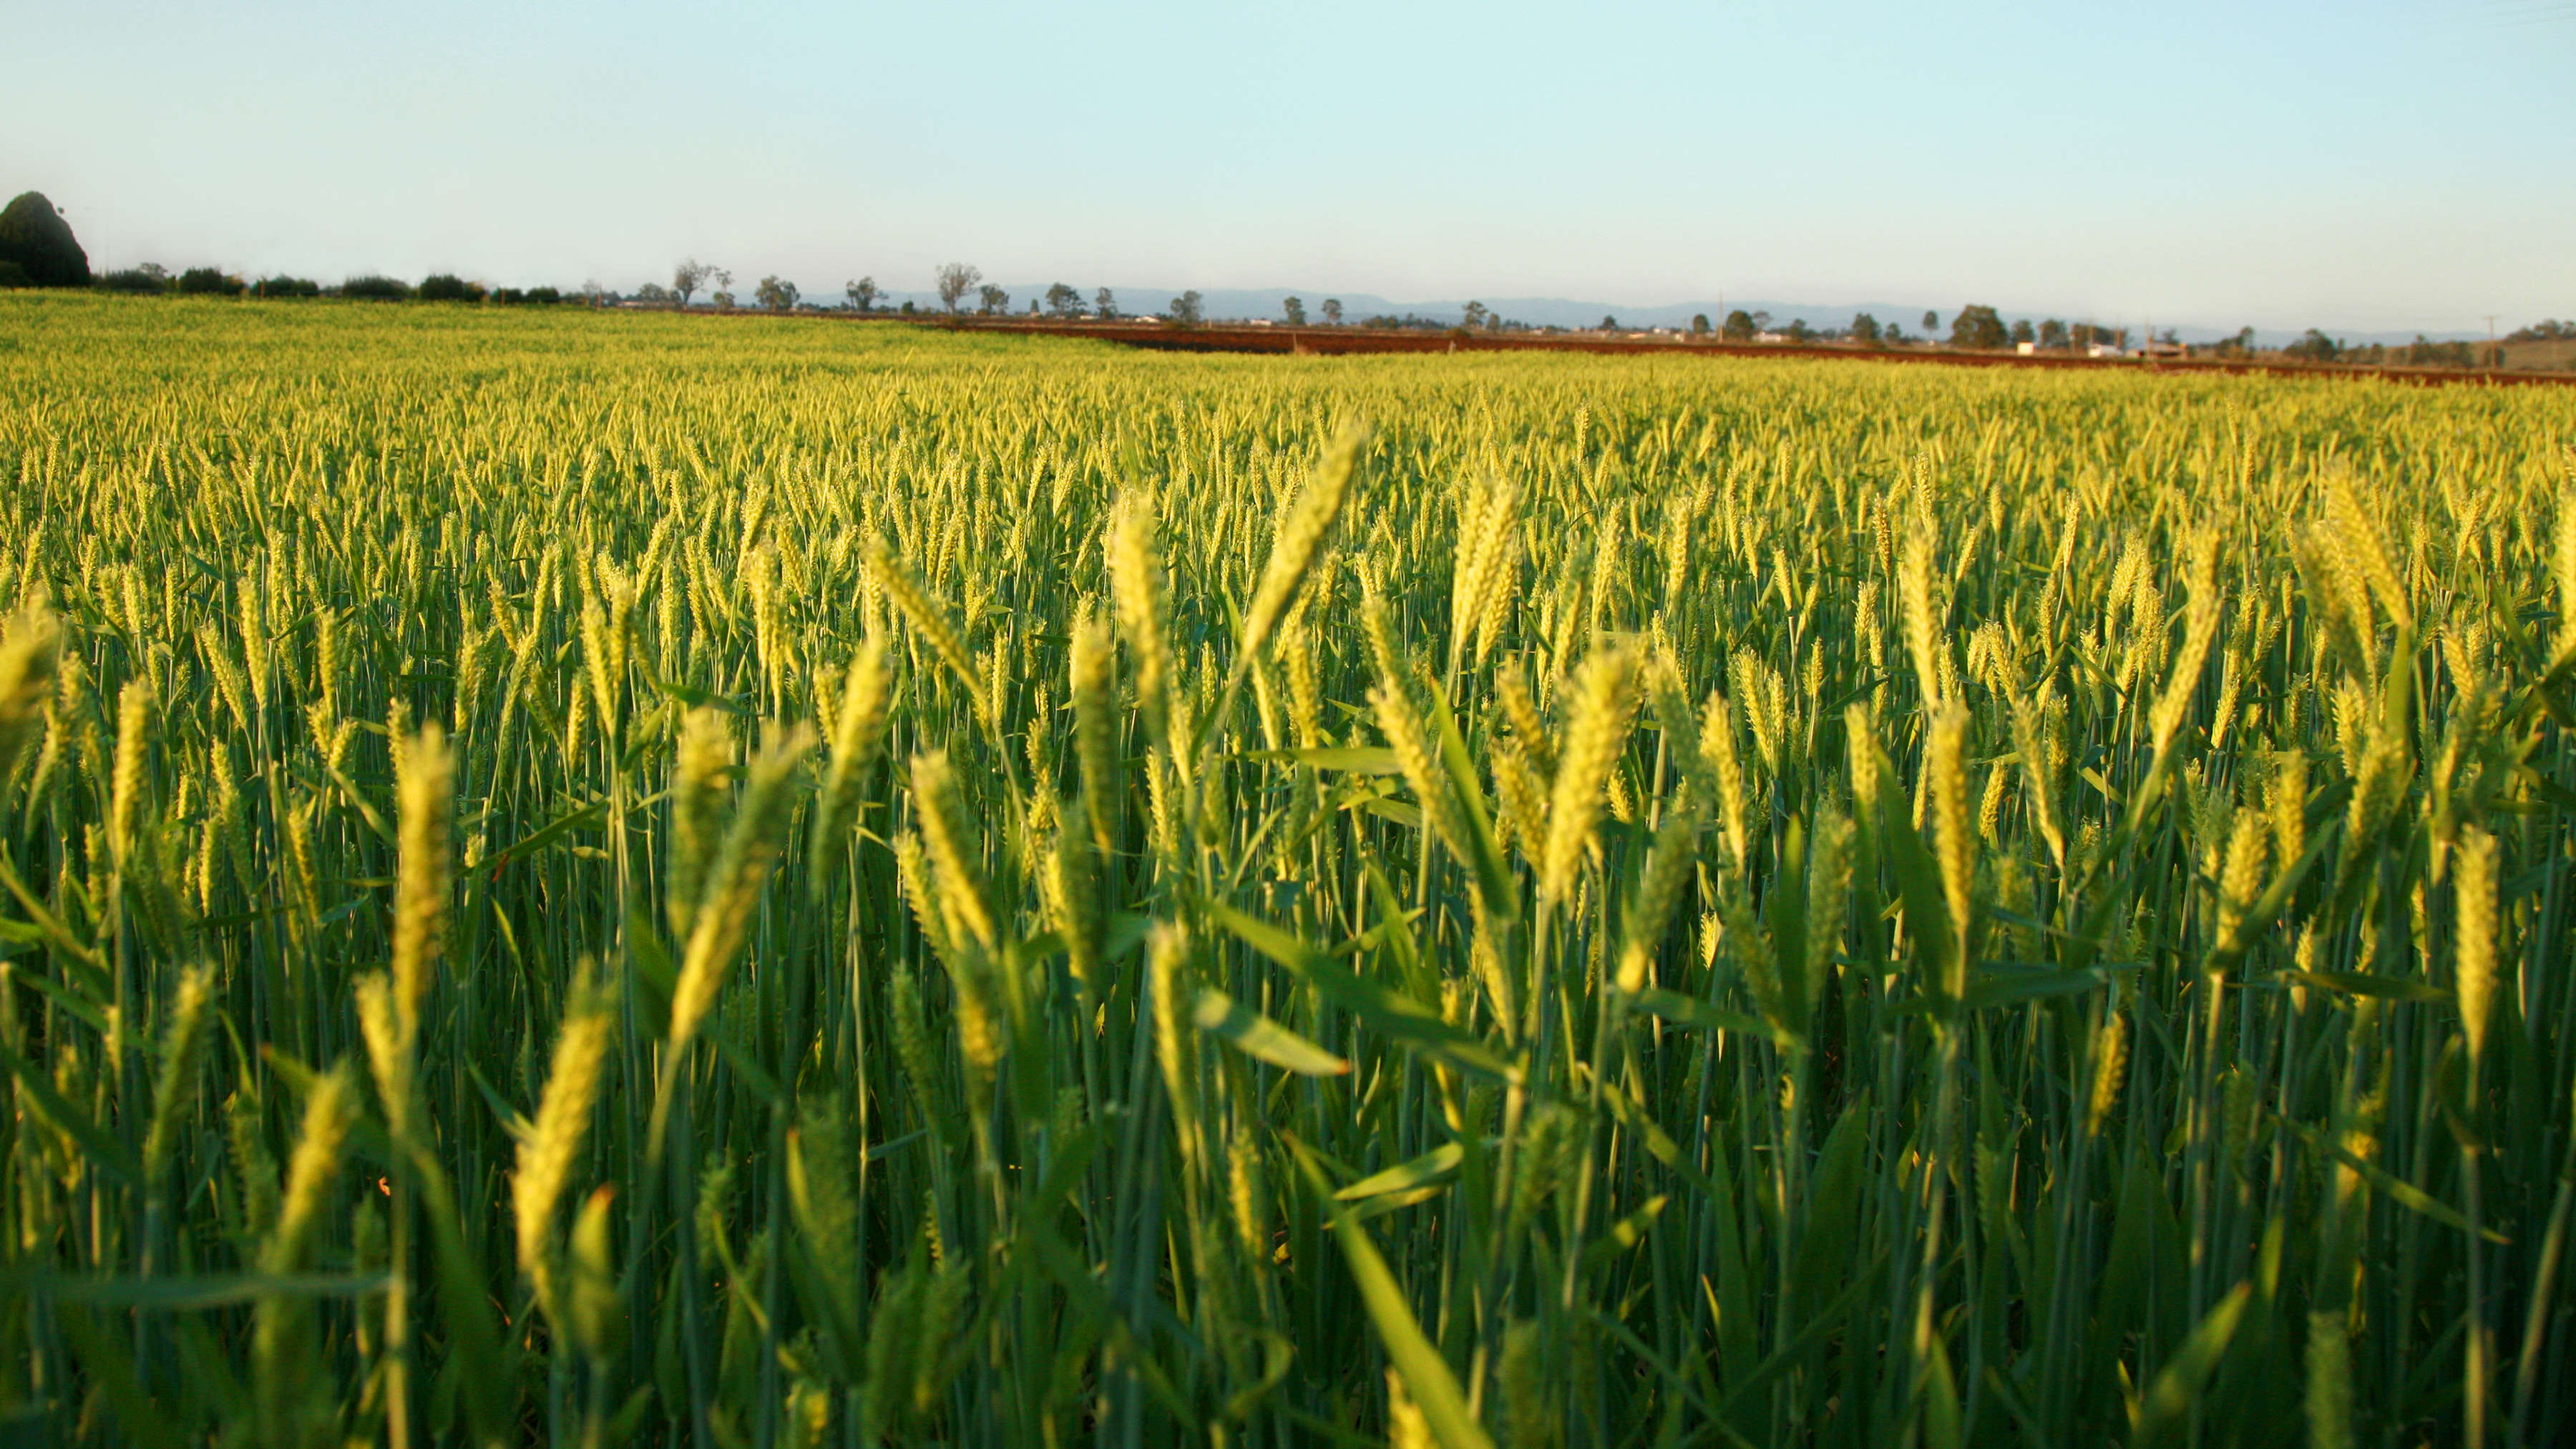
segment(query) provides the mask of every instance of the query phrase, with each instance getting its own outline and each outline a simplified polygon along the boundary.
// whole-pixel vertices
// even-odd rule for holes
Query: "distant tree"
[[[1751,314],[1740,308],[1728,312],[1722,324],[1721,335],[1724,340],[1737,343],[1750,342],[1759,330]]]
[[[2413,343],[2397,350],[2397,360],[2406,365],[2467,368],[2479,365],[2489,348],[2487,344],[2473,345],[2466,341],[2436,343],[2419,333]]]
[[[38,192],[30,191],[16,196],[0,214],[0,261],[15,262],[32,284],[41,287],[86,287],[93,279],[87,258],[59,208]]]
[[[2311,327],[2302,337],[2283,348],[2284,354],[2297,360],[2320,363],[2334,362],[2343,350],[2340,344],[2317,329]]]
[[[941,266],[936,272],[936,290],[942,304],[952,315],[958,311],[960,302],[982,280],[980,270],[972,265],[952,262]]]
[[[435,274],[424,279],[415,293],[419,300],[431,302],[474,302],[482,300],[486,290],[478,284],[469,282],[453,274]]]
[[[1853,342],[1866,347],[1877,347],[1883,345],[1882,328],[1872,314],[1864,312],[1855,315],[1849,331],[1849,336]]]
[[[533,305],[556,305],[564,299],[560,289],[550,286],[541,286],[529,290],[526,295],[526,301]]]
[[[1061,320],[1070,320],[1079,317],[1082,311],[1082,300],[1079,292],[1065,283],[1057,282],[1049,287],[1045,295],[1046,307],[1051,314]]]
[[[1792,343],[1802,345],[1811,341],[1816,334],[1802,318],[1794,318],[1785,330],[1785,334]]]
[[[95,278],[92,285],[103,290],[142,294],[159,294],[172,289],[171,277],[157,264],[146,264],[139,267],[111,271]],[[34,285],[31,279],[19,285]]]
[[[178,290],[184,294],[236,296],[243,292],[244,284],[240,278],[231,276],[214,267],[197,267],[182,273],[178,282]]]
[[[2049,318],[2042,321],[2037,330],[2036,341],[2041,350],[2061,350],[2069,346],[2069,334],[2067,324],[2059,318]]]
[[[1766,310],[1756,310],[1750,314],[1750,320],[1756,334],[1770,331],[1773,318]]]
[[[908,299],[901,304],[900,313],[906,316],[916,315],[918,311],[917,303]]]
[[[1282,300],[1283,312],[1287,324],[1291,326],[1304,326],[1307,322],[1302,298],[1292,295]]]
[[[1321,313],[1325,325],[1339,325],[1344,317],[1343,305],[1338,298],[1326,298],[1322,304]]]
[[[1094,312],[1097,319],[1105,321],[1116,320],[1120,315],[1117,308],[1112,290],[1106,287],[1101,287],[1096,292],[1094,302]]]
[[[264,299],[283,298],[311,298],[319,295],[320,289],[315,281],[281,274],[261,280],[250,287],[251,294]]]
[[[1171,324],[1183,327],[1197,326],[1203,319],[1203,300],[1200,293],[1195,290],[1187,290],[1172,299],[1167,312],[1167,318]]]
[[[2515,343],[2564,340],[2576,337],[2576,320],[2545,320],[2517,329],[2502,340]]]
[[[0,260],[0,290],[12,290],[33,287],[33,282],[20,264],[13,260]]]
[[[762,277],[755,290],[755,299],[764,308],[777,312],[793,311],[800,299],[800,291],[793,282],[784,280],[774,275]]]
[[[677,264],[674,269],[671,291],[676,297],[679,305],[686,307],[696,292],[706,286],[717,270],[714,266],[689,258]]]
[[[1951,346],[1979,350],[1997,350],[2009,345],[2010,333],[1993,307],[1980,304],[1972,304],[1961,309],[1954,317],[1949,341]]]
[[[712,271],[714,290],[711,294],[711,303],[721,310],[731,310],[737,303],[732,291],[733,277],[729,270],[718,268]]]
[[[2033,324],[2028,318],[2015,320],[2011,327],[2010,338],[2016,344],[2026,343],[2036,345],[2036,332]]]
[[[1940,326],[1939,316],[1936,311],[1927,310],[1922,316],[1921,325],[1926,335],[1937,334]]]
[[[864,313],[872,311],[879,292],[871,275],[845,283],[845,294],[851,307],[855,310]]]
[[[1599,325],[1598,331],[1608,332],[1617,330],[1618,325],[1614,315],[1606,314]]]
[[[989,316],[997,316],[1007,312],[1010,300],[1008,292],[997,285],[986,283],[979,288],[979,314]]]
[[[1472,300],[1466,304],[1463,314],[1463,325],[1468,328],[1480,328],[1487,325],[1490,314],[1480,301]]]
[[[1691,326],[1692,334],[1696,337],[1705,338],[1712,330],[1710,319],[1705,313],[1693,315]]]
[[[489,295],[489,300],[498,305],[512,306],[525,304],[528,300],[528,293],[523,289],[512,287],[504,287],[493,290]]]
[[[674,290],[665,288],[655,283],[647,282],[638,289],[635,299],[640,302],[659,305],[671,305],[679,302],[679,294]]]
[[[1027,316],[1035,319],[1041,315],[1041,304],[1038,298],[1032,298],[1029,303]]]
[[[381,301],[400,301],[410,298],[411,289],[399,279],[378,275],[346,279],[339,289],[339,295],[345,298]]]

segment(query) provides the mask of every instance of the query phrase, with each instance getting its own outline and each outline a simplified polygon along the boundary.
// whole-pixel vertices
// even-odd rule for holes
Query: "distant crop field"
[[[1279,360],[892,328],[495,309],[2,296],[0,336],[0,1435],[51,1443],[769,1445],[2536,1445],[2576,1443],[2576,1307],[2566,1257],[2575,1165],[2576,391],[1503,352]]]

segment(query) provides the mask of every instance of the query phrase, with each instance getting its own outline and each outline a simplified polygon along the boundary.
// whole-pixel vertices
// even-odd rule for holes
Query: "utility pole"
[[[2496,336],[2496,324],[2498,320],[2498,314],[2483,314],[2490,328],[2490,346],[2487,357],[2488,365],[2501,366],[2500,346]]]

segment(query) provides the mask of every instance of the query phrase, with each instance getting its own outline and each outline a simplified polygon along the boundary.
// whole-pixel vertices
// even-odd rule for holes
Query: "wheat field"
[[[831,322],[17,296],[0,310],[0,824],[0,1438],[12,1443],[772,1445],[2564,1445],[2576,1442],[2576,1302],[2565,1261],[2575,1169],[2576,391],[1670,359],[1179,357]]]

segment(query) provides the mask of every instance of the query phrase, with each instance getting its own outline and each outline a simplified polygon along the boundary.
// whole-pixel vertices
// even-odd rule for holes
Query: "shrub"
[[[486,291],[478,284],[468,282],[452,274],[432,274],[420,284],[417,293],[418,300],[430,302],[472,302],[482,300]]]
[[[244,289],[244,284],[239,278],[228,275],[214,267],[197,267],[183,272],[178,279],[177,290],[183,294],[238,296]]]
[[[497,289],[490,293],[489,300],[500,305],[520,305],[526,303],[529,299],[527,292],[518,288],[505,287]]]
[[[158,266],[147,265],[143,267],[122,269],[99,276],[93,285],[103,289],[131,293],[156,294],[169,290],[170,280]]]
[[[541,286],[528,290],[524,298],[529,304],[550,305],[559,303],[564,299],[560,289],[550,286]]]
[[[321,289],[315,281],[281,274],[252,284],[250,290],[252,295],[263,298],[309,298],[319,296]]]
[[[36,287],[85,287],[93,281],[87,257],[59,210],[40,193],[30,191],[15,198],[0,213],[0,261],[15,262]]]
[[[2466,341],[2434,342],[2419,334],[2413,343],[2397,350],[2398,360],[2405,365],[2421,367],[2448,367],[2465,369],[2478,365],[2478,349]]]
[[[339,295],[345,298],[376,301],[399,301],[409,299],[412,289],[398,279],[380,275],[370,275],[346,280],[339,289]]]
[[[2284,355],[2297,360],[2322,363],[2335,361],[2342,350],[2341,345],[2318,329],[2310,328],[2302,337],[2282,348]]]

